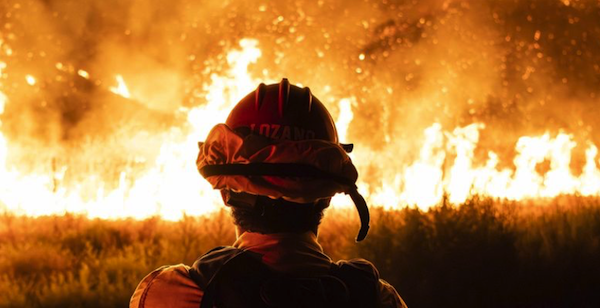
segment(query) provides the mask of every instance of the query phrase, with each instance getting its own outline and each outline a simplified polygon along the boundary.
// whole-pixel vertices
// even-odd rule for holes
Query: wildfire
[[[348,128],[353,119],[352,104],[356,105],[356,101],[353,97],[352,99],[346,98],[339,100],[339,107],[340,111],[336,121],[336,127],[338,131],[339,139],[341,143],[349,142],[347,135]]]
[[[419,161],[407,167],[403,182],[416,184],[405,188],[406,196],[401,202],[426,206],[431,206],[441,201],[444,192],[448,193],[449,201],[453,203],[461,203],[474,194],[514,200],[521,200],[529,198],[549,198],[564,194],[580,194],[586,196],[600,194],[600,173],[596,164],[597,147],[589,143],[586,153],[586,162],[583,171],[579,177],[574,176],[570,168],[572,150],[576,145],[571,135],[560,133],[553,139],[548,133],[538,137],[520,137],[515,147],[516,155],[513,161],[515,169],[498,169],[498,154],[488,151],[488,161],[477,167],[474,161],[474,153],[479,137],[479,129],[484,128],[483,124],[474,124],[456,129],[451,133],[443,133],[439,125],[435,124],[426,130],[425,144],[421,150],[421,156]],[[456,155],[447,175],[444,176],[443,162],[449,152]],[[540,174],[535,167],[545,161],[550,161],[550,169],[544,174]],[[444,143],[448,151],[444,150]]]
[[[7,99],[6,95],[0,91],[0,174],[4,174],[5,172],[6,157],[8,148],[7,149],[6,141],[2,132],[2,124],[1,117],[4,112],[5,107]],[[5,63],[0,61],[0,77],[3,75],[2,70],[6,67]],[[0,82],[0,86],[2,85]],[[1,47],[1,41],[0,44]]]
[[[197,215],[209,212],[219,207],[221,203],[220,196],[198,175],[195,165],[197,142],[203,140],[214,125],[224,121],[232,106],[261,82],[276,82],[280,76],[256,78],[250,75],[248,68],[262,56],[258,41],[253,39],[242,39],[237,46],[227,52],[225,58],[229,69],[219,74],[211,73],[209,82],[203,85],[202,93],[208,103],[186,110],[187,127],[174,128],[166,133],[156,135],[162,145],[155,160],[147,162],[143,174],[133,174],[126,170],[120,171],[116,188],[110,189],[92,173],[81,184],[70,186],[57,185],[63,177],[67,167],[47,173],[22,173],[20,166],[8,164],[7,158],[11,151],[11,144],[0,131],[0,205],[12,212],[29,215],[39,215],[69,212],[84,213],[92,217],[110,218],[127,217],[142,218],[155,215],[174,220],[181,218],[183,214]],[[585,163],[579,175],[574,175],[570,165],[572,152],[578,145],[571,134],[561,132],[555,135],[548,133],[538,136],[522,136],[514,146],[515,154],[512,167],[499,168],[499,154],[488,151],[486,161],[477,161],[475,153],[484,123],[475,123],[445,131],[440,123],[434,123],[423,131],[417,157],[412,161],[396,161],[392,155],[403,146],[400,141],[390,141],[384,148],[374,149],[367,145],[357,144],[352,157],[362,175],[375,170],[381,175],[378,182],[358,182],[359,188],[371,204],[392,208],[409,205],[427,208],[440,202],[446,193],[451,203],[461,203],[474,194],[514,200],[554,197],[563,194],[600,195],[600,171],[597,166],[598,147],[591,143],[585,145]],[[352,142],[351,129],[358,100],[352,96],[325,100],[335,116],[341,142]],[[131,98],[130,91],[122,75],[116,74],[117,85],[107,89],[125,98]],[[6,104],[11,104],[6,95],[0,92],[0,117],[4,111]],[[536,167],[545,162],[549,162],[549,169],[541,174]],[[336,197],[333,204],[348,205],[348,201],[341,197]],[[25,81],[30,85],[35,85],[36,79],[28,74]],[[78,69],[78,76],[89,79],[89,72]],[[366,57],[361,53],[358,58],[363,61]],[[7,67],[1,62],[0,68]]]
[[[240,49],[235,49],[229,52],[226,58],[230,69],[223,75],[219,75],[214,73],[210,75],[210,83],[202,87],[208,104],[190,110],[187,118],[189,123],[193,128],[192,136],[196,138],[195,142],[204,140],[214,125],[219,122],[224,122],[230,110],[241,98],[254,89],[261,82],[269,83],[274,80],[258,80],[251,77],[248,71],[248,66],[256,62],[261,55],[261,50],[257,47],[258,41],[251,39],[242,39],[239,43]],[[211,118],[211,122],[206,120]]]

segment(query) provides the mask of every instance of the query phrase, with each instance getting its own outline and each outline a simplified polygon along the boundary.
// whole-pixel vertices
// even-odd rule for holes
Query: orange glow
[[[520,200],[551,198],[564,194],[600,196],[598,141],[593,133],[595,122],[591,106],[596,106],[599,94],[586,83],[576,88],[579,64],[595,57],[586,33],[581,41],[566,39],[558,28],[520,25],[521,16],[510,19],[520,2],[506,11],[480,1],[390,5],[388,11],[366,3],[346,5],[348,12],[337,16],[335,4],[303,9],[276,4],[247,4],[248,16],[225,7],[226,14],[194,15],[184,4],[168,14],[186,21],[164,20],[140,0],[131,9],[131,21],[99,18],[108,34],[106,40],[92,29],[72,32],[100,40],[93,48],[82,48],[67,35],[29,34],[30,28],[63,29],[87,24],[78,19],[58,18],[51,13],[29,21],[21,10],[43,15],[47,10],[35,1],[29,6],[10,8],[12,21],[0,31],[0,209],[31,216],[70,212],[105,218],[160,216],[175,221],[185,214],[200,215],[221,208],[221,198],[196,171],[197,141],[203,141],[215,124],[224,122],[233,105],[261,83],[275,83],[286,77],[296,85],[305,84],[328,107],[337,125],[340,142],[356,144],[350,156],[359,170],[359,190],[371,205],[394,209],[412,205],[426,210],[446,197],[456,205],[475,195]],[[577,1],[559,1],[548,7],[559,12],[585,6]],[[352,206],[347,196],[335,196],[333,206]],[[481,17],[480,8],[499,10]],[[54,50],[46,47],[57,40],[62,44]],[[544,48],[562,42],[567,48]],[[65,4],[63,13],[79,8]],[[67,22],[65,26],[47,27],[56,22]],[[38,39],[48,39],[49,44],[37,44]],[[565,112],[570,105],[581,107]],[[582,22],[573,17],[571,25]]]
[[[121,171],[116,189],[106,190],[101,184],[89,199],[90,192],[81,187],[63,187],[53,191],[51,183],[62,178],[65,170],[57,170],[52,174],[21,174],[15,166],[6,166],[6,158],[11,146],[0,134],[0,162],[3,186],[0,200],[10,211],[33,216],[66,212],[85,213],[91,217],[111,218],[124,217],[142,218],[158,214],[166,219],[177,220],[185,213],[195,215],[211,212],[221,204],[220,197],[197,173],[194,162],[197,141],[204,139],[214,124],[223,122],[233,105],[260,82],[275,82],[275,78],[268,80],[259,80],[249,76],[248,67],[262,56],[256,39],[242,39],[237,47],[228,52],[226,58],[230,69],[220,75],[210,75],[210,83],[203,86],[209,103],[186,111],[191,131],[178,130],[168,133],[156,159],[142,176],[132,179],[126,171]],[[552,137],[549,133],[539,136],[522,136],[515,146],[514,170],[498,168],[498,155],[490,150],[486,163],[477,163],[474,158],[480,132],[486,125],[477,123],[445,131],[440,124],[434,123],[422,132],[419,154],[415,161],[404,164],[399,171],[383,178],[381,186],[359,181],[359,187],[371,204],[392,208],[404,205],[416,205],[425,209],[440,202],[446,192],[451,203],[458,204],[475,194],[514,200],[555,196],[565,194],[600,195],[600,171],[597,166],[597,146],[587,144],[585,165],[580,176],[574,176],[570,169],[571,153],[576,144],[568,134],[560,133]],[[338,99],[336,122],[341,142],[349,142],[348,132],[353,120],[353,106],[357,104],[354,97]],[[352,156],[359,170],[364,174],[372,166],[365,157],[375,157],[380,154],[358,144]],[[116,75],[117,86],[109,88],[112,92],[127,98],[132,97],[122,75]],[[536,171],[536,166],[546,160],[550,162],[550,168],[544,175]],[[349,202],[342,197],[335,197],[334,204],[348,206]],[[0,112],[8,102],[5,95],[0,93]],[[380,162],[377,168],[386,169],[386,162]],[[78,74],[85,77],[90,75],[79,69]],[[34,78],[28,75],[28,83],[35,84]],[[94,182],[94,174],[89,174],[89,180]]]

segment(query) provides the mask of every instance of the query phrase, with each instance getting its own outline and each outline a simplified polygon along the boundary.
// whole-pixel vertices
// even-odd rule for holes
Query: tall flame
[[[356,105],[356,100],[353,98],[344,98],[339,101],[339,114],[335,123],[337,128],[340,142],[344,143],[345,142],[349,142],[347,135],[348,128],[353,118],[352,105]]]
[[[258,81],[250,77],[247,67],[259,58],[261,53],[256,40],[245,39],[240,41],[239,49],[234,49],[227,54],[227,59],[230,69],[222,75],[212,74],[210,84],[205,85],[203,89],[208,103],[188,111],[188,120],[191,130],[176,128],[157,138],[161,138],[164,142],[156,159],[141,177],[131,179],[127,171],[121,171],[118,184],[116,189],[106,190],[104,183],[97,183],[96,175],[90,174],[88,180],[98,189],[90,195],[83,184],[76,187],[54,189],[53,181],[62,176],[60,170],[54,174],[20,174],[16,168],[0,169],[0,180],[3,184],[0,190],[0,205],[13,212],[33,216],[65,212],[84,213],[91,217],[109,218],[126,217],[142,218],[154,215],[173,220],[181,218],[183,214],[196,215],[211,212],[220,202],[220,195],[214,192],[208,183],[201,178],[196,170],[195,161],[198,149],[197,142],[204,139],[214,124],[224,121],[231,106],[255,87]],[[130,97],[129,89],[122,76],[117,74],[117,86],[109,88],[113,92],[124,97]],[[0,133],[0,168],[4,167],[9,148],[4,137]],[[0,93],[0,106],[4,107],[7,97]]]
[[[205,139],[210,130],[216,123],[223,122],[232,106],[261,82],[272,83],[276,78],[254,78],[249,72],[249,66],[258,61],[262,54],[256,39],[242,39],[237,47],[227,52],[226,59],[229,69],[222,73],[211,73],[209,82],[202,86],[202,96],[207,100],[205,104],[186,110],[187,126],[175,127],[165,133],[154,136],[162,142],[159,153],[141,175],[122,170],[116,188],[110,188],[92,173],[80,184],[68,187],[54,185],[64,177],[65,169],[54,170],[50,173],[22,173],[16,166],[8,165],[7,157],[10,153],[10,143],[2,133],[0,124],[0,205],[13,212],[29,215],[39,215],[68,212],[83,213],[91,217],[111,218],[124,217],[142,218],[154,215],[173,220],[181,218],[183,214],[197,215],[214,211],[221,203],[220,196],[198,174],[194,163],[197,152],[197,142]],[[600,195],[600,171],[597,165],[598,148],[590,142],[585,145],[585,163],[579,176],[574,175],[571,169],[571,152],[578,146],[572,135],[562,132],[555,135],[548,133],[541,136],[521,136],[515,145],[515,155],[512,168],[499,168],[499,155],[489,150],[487,160],[481,164],[475,157],[481,131],[485,126],[482,122],[446,130],[438,123],[434,123],[423,131],[418,156],[411,162],[398,162],[389,157],[403,146],[393,142],[379,150],[359,143],[351,156],[363,176],[374,169],[382,175],[378,181],[359,181],[358,186],[371,204],[394,208],[405,205],[415,205],[425,208],[438,204],[446,193],[450,202],[459,203],[476,194],[513,200],[552,197],[562,194]],[[352,142],[350,131],[354,117],[353,108],[358,104],[355,97],[334,98],[329,99],[329,109],[339,111],[334,114],[341,142]],[[132,96],[122,75],[116,74],[117,85],[109,90],[126,98]],[[0,92],[0,117],[8,101],[7,96]],[[542,162],[549,162],[548,171],[542,174],[536,169]],[[335,197],[334,204],[350,205],[347,199]],[[77,74],[87,79],[90,74],[80,69]],[[35,85],[35,78],[27,74],[27,82]],[[0,77],[7,65],[0,61]]]
[[[238,100],[251,91],[261,82],[269,82],[269,80],[258,80],[251,77],[248,71],[248,66],[256,62],[261,55],[261,51],[258,47],[258,41],[251,39],[242,39],[239,43],[241,50],[233,50],[229,52],[226,58],[230,69],[222,75],[214,73],[210,75],[211,84],[204,85],[205,97],[208,103],[190,110],[188,114],[188,121],[194,130],[191,136],[197,140],[204,140],[213,126],[217,123],[225,121],[229,111]]]
[[[3,174],[6,174],[6,161],[7,155],[8,150],[6,140],[2,132],[2,124],[1,117],[4,112],[7,99],[6,95],[1,91],[2,82],[0,85],[0,184],[2,184],[2,187],[6,187],[4,182],[4,178]],[[7,64],[1,61],[0,62],[0,78],[3,74],[3,71]],[[2,42],[0,40],[0,47],[2,46]]]
[[[576,145],[571,134],[560,133],[553,137],[548,133],[538,137],[522,136],[518,141],[515,148],[514,169],[498,169],[498,155],[492,151],[488,152],[488,161],[477,167],[474,160],[474,151],[479,140],[479,131],[485,125],[478,123],[455,129],[451,132],[442,132],[440,124],[434,124],[425,130],[423,143],[418,160],[403,169],[402,192],[399,199],[400,203],[418,205],[422,207],[428,207],[440,202],[446,192],[451,203],[461,203],[474,194],[514,200],[521,200],[529,198],[551,198],[563,194],[580,194],[586,196],[600,195],[600,171],[597,166],[597,147],[589,143],[586,150],[586,163],[580,176],[573,175],[570,167],[572,151]],[[550,169],[544,174],[540,174],[535,168],[545,161],[550,161]],[[443,165],[449,153],[456,154],[446,175]]]

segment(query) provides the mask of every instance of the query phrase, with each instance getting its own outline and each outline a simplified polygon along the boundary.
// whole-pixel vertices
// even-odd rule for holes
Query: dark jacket
[[[267,235],[246,232],[240,236],[233,246],[238,250],[245,250],[250,251],[255,255],[259,255],[266,266],[276,272],[296,277],[316,277],[327,275],[331,272],[332,267],[342,269],[341,273],[365,277],[372,280],[373,289],[376,307],[407,307],[391,285],[380,279],[377,271],[371,263],[362,259],[357,259],[332,263],[331,259],[323,253],[322,248],[318,243],[315,235],[311,232],[300,234],[271,234]],[[170,266],[164,266],[152,272],[141,281],[131,299],[129,308],[172,307],[200,307],[200,303],[204,294],[202,283],[203,275],[214,272],[213,268],[220,267],[223,260],[218,256],[226,254],[228,249],[224,248],[206,256],[191,267],[182,264]]]

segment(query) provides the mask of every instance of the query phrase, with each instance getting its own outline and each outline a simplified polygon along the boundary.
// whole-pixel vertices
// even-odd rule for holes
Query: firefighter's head
[[[325,107],[317,98],[313,96],[309,88],[301,88],[289,83],[287,79],[283,79],[279,84],[260,84],[257,89],[246,96],[232,109],[225,123],[230,128],[243,136],[257,135],[273,141],[282,140],[296,141],[317,139],[338,143],[338,136],[333,119]],[[321,220],[323,211],[329,204],[331,198],[324,198],[314,202],[300,203],[288,201],[282,198],[274,199],[264,196],[253,196],[243,192],[237,193],[225,188],[222,193],[225,204],[231,206],[235,223],[241,228],[249,231],[264,233],[301,232],[316,229]],[[240,200],[250,199],[249,204],[254,203],[252,207],[240,206]]]
[[[351,150],[351,145],[340,145],[333,119],[323,104],[306,88],[301,88],[290,84],[286,78],[279,83],[269,85],[261,84],[234,107],[224,124],[217,125],[211,132],[206,142],[201,145],[197,164],[201,173],[216,189],[220,188],[225,204],[231,207],[235,222],[242,230],[255,232],[268,233],[315,231],[332,196],[340,191],[349,194],[355,202],[360,213],[362,226],[358,241],[365,237],[368,226],[368,211],[363,199],[356,190],[355,182],[358,174],[346,152]]]

